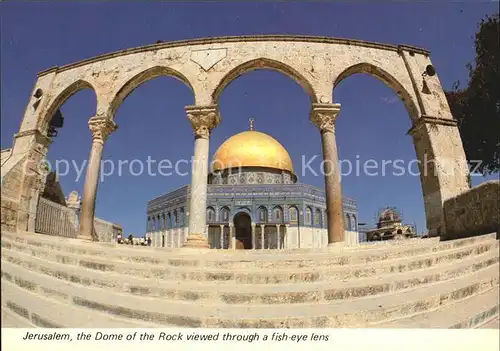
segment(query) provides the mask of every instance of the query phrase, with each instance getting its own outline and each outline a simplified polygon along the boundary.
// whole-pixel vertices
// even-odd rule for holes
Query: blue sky
[[[469,1],[465,3],[438,2],[400,3],[378,2],[374,3],[226,3],[220,2],[200,3],[102,2],[82,3],[4,3],[0,5],[1,21],[1,148],[10,147],[13,135],[18,129],[38,71],[105,53],[153,43],[157,40],[165,41],[214,36],[262,34],[301,34],[351,38],[394,44],[406,44],[428,48],[444,88],[450,88],[455,80],[467,81],[466,63],[474,58],[473,38],[480,18],[497,10],[498,2]],[[222,94],[220,106],[223,123],[212,133],[210,154],[228,137],[248,128],[248,118],[255,117],[256,129],[271,134],[288,149],[296,168],[300,168],[302,155],[309,157],[322,154],[319,133],[307,118],[310,106],[308,95],[291,79],[274,71],[255,71],[246,74],[231,83]],[[194,103],[189,88],[170,77],[159,77],[140,86],[121,105],[115,117],[120,129],[106,142],[103,157],[110,160],[155,159],[189,159],[193,152],[192,130],[185,116],[184,106]],[[406,133],[411,125],[407,112],[392,90],[373,77],[356,75],[344,80],[335,91],[334,99],[343,105],[337,124],[337,139],[340,159],[357,160],[414,160],[415,154],[411,138]],[[190,176],[135,176],[127,172],[121,176],[108,176],[99,186],[97,202],[97,216],[123,224],[126,233],[144,234],[146,203],[151,199],[190,182]],[[344,195],[354,198],[358,203],[360,221],[373,224],[376,213],[383,206],[398,206],[407,222],[416,223],[419,231],[425,229],[425,217],[419,176],[408,175],[404,176],[347,176],[342,179]],[[92,91],[85,90],[76,94],[62,106],[65,124],[49,150],[49,160],[70,159],[80,163],[88,157],[91,141],[87,121],[95,112],[96,97]],[[84,179],[75,180],[75,171],[60,179],[66,194],[73,190],[82,191]],[[300,181],[322,187],[324,183],[323,176],[309,173],[304,176],[299,175]],[[484,177],[473,177],[474,184],[484,181]]]

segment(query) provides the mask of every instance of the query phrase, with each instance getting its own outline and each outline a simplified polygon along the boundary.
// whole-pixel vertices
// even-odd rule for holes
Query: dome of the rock
[[[224,142],[215,153],[212,162],[212,170],[217,171],[231,168],[250,167],[258,167],[269,168],[288,171],[294,173],[292,161],[286,149],[275,139],[267,134],[253,130],[249,130],[237,134],[231,137]]]

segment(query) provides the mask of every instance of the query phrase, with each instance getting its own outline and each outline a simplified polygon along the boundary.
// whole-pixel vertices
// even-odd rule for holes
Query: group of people
[[[150,237],[146,238],[147,237],[139,238],[135,238],[131,233],[127,238],[123,238],[121,234],[117,234],[117,240],[116,240],[118,244],[136,245],[145,246],[151,246],[151,239]]]

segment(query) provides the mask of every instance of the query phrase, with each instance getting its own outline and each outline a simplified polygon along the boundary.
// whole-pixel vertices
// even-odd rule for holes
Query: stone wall
[[[12,154],[12,149],[10,148],[6,149],[2,149],[0,152],[0,164],[2,165],[9,159]]]
[[[106,242],[108,243],[115,242],[115,229],[113,223],[97,218],[95,218],[94,223],[95,230],[97,234],[99,243],[100,242]]]
[[[444,204],[444,213],[446,229],[445,234],[440,237],[444,240],[448,240],[490,233],[500,233],[500,181],[489,181],[484,183],[447,200]]]
[[[41,196],[52,201],[64,206],[66,206],[66,202],[65,198],[64,193],[58,179],[56,173],[52,170],[47,176],[43,192]]]
[[[25,163],[24,160],[20,160],[9,172],[2,176],[1,181],[1,230],[13,232],[16,230],[19,207],[19,197],[23,174],[23,167]]]

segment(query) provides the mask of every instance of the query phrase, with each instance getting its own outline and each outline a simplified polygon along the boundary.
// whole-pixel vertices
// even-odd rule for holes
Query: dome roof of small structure
[[[381,212],[379,218],[379,222],[396,222],[401,220],[400,216],[399,215],[395,209],[391,208],[387,208]]]

